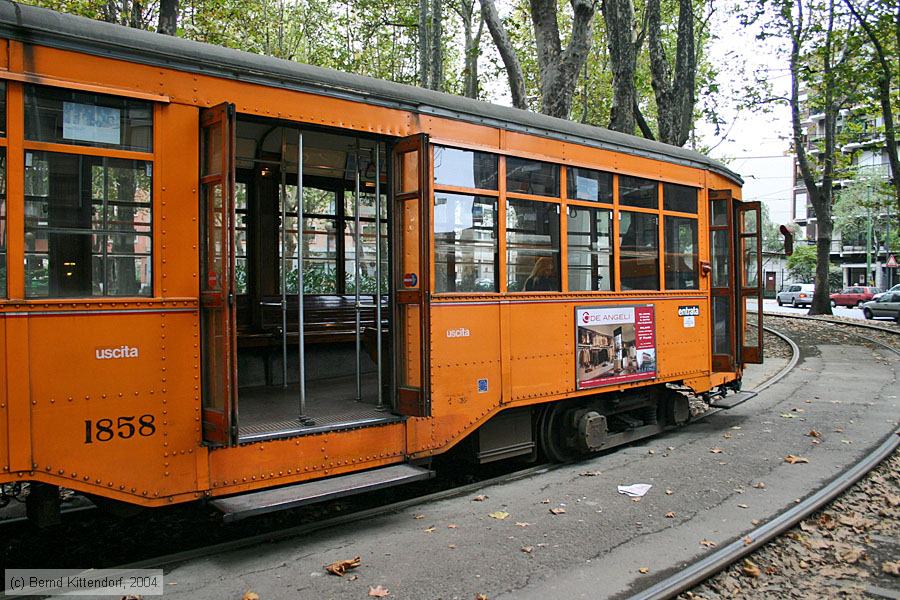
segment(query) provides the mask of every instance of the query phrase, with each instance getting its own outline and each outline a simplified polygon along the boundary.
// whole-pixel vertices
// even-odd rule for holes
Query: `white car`
[[[788,304],[794,307],[807,306],[811,305],[815,288],[813,284],[791,284],[784,290],[778,293],[776,297],[777,304],[781,306]]]

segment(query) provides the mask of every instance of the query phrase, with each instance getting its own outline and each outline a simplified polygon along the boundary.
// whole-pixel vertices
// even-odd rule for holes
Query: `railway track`
[[[684,567],[681,571],[630,597],[629,600],[662,600],[674,597],[696,586],[746,557],[793,528],[801,521],[829,504],[863,478],[900,447],[900,428],[886,438],[881,445],[844,471],[828,484],[773,519],[697,561]],[[885,332],[900,337],[900,330],[864,322],[856,323],[818,317],[766,313],[765,317],[804,320]],[[895,347],[870,338],[864,339],[900,357],[900,352]],[[792,366],[796,364],[796,344],[790,342],[795,349],[795,358]],[[782,334],[777,334],[785,339],[790,339]],[[774,332],[768,326],[766,330]]]

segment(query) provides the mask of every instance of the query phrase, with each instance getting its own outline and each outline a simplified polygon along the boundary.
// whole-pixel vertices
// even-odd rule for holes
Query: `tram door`
[[[431,409],[428,370],[428,341],[429,321],[427,295],[430,279],[429,267],[430,191],[430,151],[427,134],[418,134],[403,139],[394,145],[392,152],[394,239],[393,282],[395,315],[394,340],[395,379],[397,394],[395,408],[399,414],[420,417],[429,417]]]
[[[234,355],[236,332],[234,304],[234,244],[234,157],[235,105],[225,103],[203,111],[201,117],[201,194],[200,201],[201,291],[200,298],[202,349],[202,417],[204,441],[213,445],[226,445],[232,442],[235,404],[236,361]]]
[[[710,190],[709,198],[711,276],[710,284],[712,311],[712,371],[731,372],[735,371],[737,354],[735,336],[734,255],[734,216],[732,196],[730,190]]]
[[[761,220],[761,202],[735,202],[735,218],[737,226],[736,244],[740,254],[738,293],[738,300],[741,323],[741,363],[762,364],[762,319],[761,244],[760,226]]]

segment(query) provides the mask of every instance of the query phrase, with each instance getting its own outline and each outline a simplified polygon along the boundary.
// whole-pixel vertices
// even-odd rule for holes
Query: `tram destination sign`
[[[634,305],[610,307],[579,307],[575,309],[576,331],[576,379],[577,389],[586,389],[656,378],[657,374],[657,362],[655,342],[655,314],[653,305]]]

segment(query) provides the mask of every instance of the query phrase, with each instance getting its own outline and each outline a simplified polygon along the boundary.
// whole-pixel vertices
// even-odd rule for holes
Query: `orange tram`
[[[521,455],[563,460],[651,435],[689,420],[688,400],[678,389],[714,397],[739,388],[744,365],[761,361],[759,203],[740,201],[740,176],[699,153],[528,112],[69,16],[3,0],[0,14],[0,484],[31,482],[28,510],[37,515],[54,511],[60,486],[100,499],[149,507],[209,499],[231,517],[426,477],[430,458],[455,448],[482,463]]]

